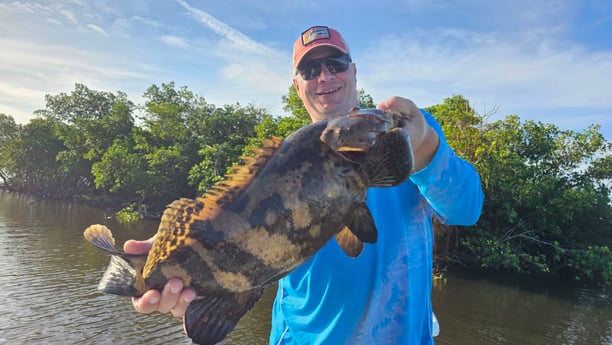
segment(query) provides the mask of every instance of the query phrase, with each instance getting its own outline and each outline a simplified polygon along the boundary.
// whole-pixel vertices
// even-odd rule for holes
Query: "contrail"
[[[264,45],[252,40],[245,35],[207,13],[201,10],[192,7],[184,1],[180,0],[175,0],[195,18],[200,22],[222,36],[244,49],[254,53],[276,56],[280,55],[276,51]]]

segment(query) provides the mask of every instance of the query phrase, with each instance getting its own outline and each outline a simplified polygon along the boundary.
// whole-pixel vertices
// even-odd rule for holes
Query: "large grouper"
[[[128,296],[140,296],[149,289],[162,290],[168,279],[177,278],[196,291],[198,298],[189,304],[183,323],[188,336],[197,344],[214,344],[222,340],[235,326],[238,321],[261,297],[265,289],[307,260],[333,237],[348,256],[357,257],[366,243],[376,243],[377,230],[365,202],[367,189],[371,187],[388,187],[397,185],[408,179],[413,167],[413,155],[407,130],[402,129],[403,119],[401,113],[367,109],[355,109],[346,115],[331,118],[302,127],[284,140],[276,138],[267,140],[228,175],[227,179],[194,200],[182,198],[171,203],[164,212],[150,252],[146,255],[130,255],[115,249],[112,234],[106,226],[97,224],[87,228],[83,234],[89,242],[112,255],[111,262],[97,288],[106,293]]]

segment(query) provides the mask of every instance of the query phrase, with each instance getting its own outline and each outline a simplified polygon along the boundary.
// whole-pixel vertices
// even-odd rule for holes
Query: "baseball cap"
[[[313,26],[303,32],[294,43],[293,54],[293,68],[296,69],[303,57],[314,48],[320,46],[330,46],[346,54],[350,54],[349,47],[338,31],[332,28],[325,26]]]

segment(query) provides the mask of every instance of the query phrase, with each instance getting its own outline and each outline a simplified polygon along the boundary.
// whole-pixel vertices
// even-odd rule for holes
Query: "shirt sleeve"
[[[480,178],[473,165],[456,155],[447,143],[441,128],[431,114],[421,110],[428,123],[438,134],[440,138],[440,144],[431,162],[423,169],[412,174],[410,178],[436,213],[436,217],[444,224],[469,226],[476,223],[480,215],[484,198]]]

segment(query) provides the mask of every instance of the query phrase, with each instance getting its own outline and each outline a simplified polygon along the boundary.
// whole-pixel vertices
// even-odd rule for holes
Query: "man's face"
[[[308,112],[314,122],[330,117],[345,114],[354,107],[358,106],[356,91],[356,68],[354,63],[350,63],[349,67],[346,71],[334,73],[330,72],[324,63],[319,75],[310,80],[305,80],[299,73],[293,78],[294,85]],[[322,46],[314,49],[303,58],[300,64],[301,65],[310,61],[327,57],[337,56],[342,53],[332,47]]]

